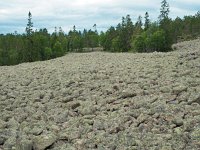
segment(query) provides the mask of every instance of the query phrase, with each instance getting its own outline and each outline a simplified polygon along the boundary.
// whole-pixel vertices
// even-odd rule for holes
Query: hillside
[[[160,53],[156,52],[147,54],[117,53],[96,52],[88,53],[71,53],[65,56],[52,60],[42,62],[26,63],[15,66],[0,66],[0,150],[9,150],[13,149],[22,150],[42,150],[46,149],[59,150],[73,150],[77,149],[82,150],[96,149],[101,150],[160,150],[195,150],[200,149],[200,39],[181,43],[172,46],[176,51],[165,53]]]

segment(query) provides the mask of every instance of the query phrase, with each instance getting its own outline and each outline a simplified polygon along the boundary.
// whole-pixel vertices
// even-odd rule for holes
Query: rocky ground
[[[137,54],[127,53],[107,53],[103,52],[81,53],[72,53],[57,59],[42,62],[26,63],[15,66],[5,67],[7,66],[0,67],[0,150],[46,150],[50,149],[55,150],[123,150],[200,150],[200,39],[197,40],[180,43],[172,47],[177,51],[166,53]]]

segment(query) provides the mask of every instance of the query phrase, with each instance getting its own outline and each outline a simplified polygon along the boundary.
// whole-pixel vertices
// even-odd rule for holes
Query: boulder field
[[[110,150],[200,150],[200,39],[195,40],[184,42],[173,45],[174,52],[162,53],[157,52],[144,54],[95,52],[87,53],[70,53],[63,57],[42,62],[25,63],[14,66],[0,66],[0,150]]]

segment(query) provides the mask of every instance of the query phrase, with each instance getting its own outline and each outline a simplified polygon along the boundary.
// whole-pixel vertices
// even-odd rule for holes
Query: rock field
[[[180,43],[172,46],[176,51],[165,53],[160,53],[156,52],[147,54],[117,53],[96,52],[88,53],[70,53],[63,57],[43,62],[26,63],[14,66],[4,66],[0,67],[0,150],[95,150],[93,149],[102,150],[200,150],[200,39]]]

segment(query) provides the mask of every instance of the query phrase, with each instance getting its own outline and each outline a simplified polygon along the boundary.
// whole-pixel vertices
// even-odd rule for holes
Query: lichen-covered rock
[[[187,91],[187,87],[182,85],[179,85],[173,88],[173,93],[177,95],[181,93],[182,92]]]
[[[12,150],[16,149],[16,145],[17,145],[16,141],[16,137],[9,137],[5,142],[3,145],[3,149],[8,150]]]
[[[182,126],[183,124],[183,119],[179,118],[181,117],[177,117],[173,119],[172,122],[177,126]]]
[[[23,139],[21,140],[17,143],[16,150],[33,150],[33,142],[27,139]]]
[[[191,134],[191,137],[193,140],[200,141],[200,127],[196,127],[198,128],[195,128]]]
[[[6,126],[6,125],[5,121],[1,120],[0,121],[0,129],[4,129]]]
[[[43,135],[37,136],[33,138],[33,146],[35,150],[44,150],[48,147],[55,143],[57,139],[57,137],[53,134],[46,134],[48,135]]]

